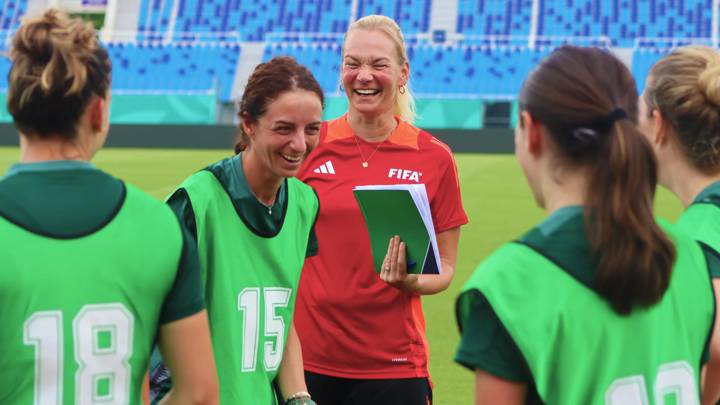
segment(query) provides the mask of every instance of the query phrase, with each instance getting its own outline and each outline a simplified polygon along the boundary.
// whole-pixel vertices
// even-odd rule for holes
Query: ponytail
[[[657,164],[650,146],[629,120],[620,120],[615,122],[606,142],[601,146],[597,158],[598,164],[591,166],[585,204],[585,225],[592,251],[597,255],[598,265],[595,281],[598,293],[605,297],[614,310],[621,314],[629,314],[635,306],[646,308],[659,301],[668,287],[675,256],[674,246],[658,226],[653,215],[653,200],[657,176]]]
[[[557,49],[534,70],[523,85],[520,96],[520,106],[548,129],[548,133],[556,146],[558,158],[573,169],[586,169],[588,178],[585,199],[585,230],[592,254],[596,257],[598,265],[594,281],[596,290],[618,314],[628,314],[636,307],[646,308],[658,302],[668,288],[675,257],[675,248],[656,223],[653,213],[653,201],[657,178],[657,163],[649,143],[636,128],[638,110],[635,82],[625,65],[609,52],[595,48],[565,46]]]

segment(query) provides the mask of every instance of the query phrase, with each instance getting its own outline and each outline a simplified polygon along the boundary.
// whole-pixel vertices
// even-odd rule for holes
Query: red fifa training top
[[[436,234],[468,223],[461,200],[456,166],[450,149],[431,135],[397,118],[398,125],[389,138],[380,144],[367,142],[354,136],[345,116],[323,124],[318,147],[308,156],[297,176],[318,191],[320,210],[315,228],[319,245],[318,255],[307,259],[303,268],[294,320],[302,345],[304,365],[307,371],[336,377],[358,379],[384,379],[428,377],[428,346],[425,335],[425,323],[419,295],[403,292],[384,283],[374,271],[369,237],[365,223],[352,191],[356,185],[422,183],[426,185]],[[368,159],[368,168],[362,165],[364,159]]]

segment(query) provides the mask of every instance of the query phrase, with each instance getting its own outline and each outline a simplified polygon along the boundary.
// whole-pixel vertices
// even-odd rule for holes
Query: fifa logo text
[[[390,168],[388,174],[388,178],[394,178],[404,180],[410,180],[419,183],[419,179],[422,175],[422,173],[416,171],[403,169]]]

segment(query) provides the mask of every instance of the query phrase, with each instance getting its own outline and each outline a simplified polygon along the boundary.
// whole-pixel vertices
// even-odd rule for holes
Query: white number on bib
[[[243,312],[243,325],[242,364],[241,368],[243,372],[252,372],[256,370],[259,341],[259,320],[264,318],[264,336],[275,340],[264,343],[263,360],[265,371],[277,370],[281,362],[284,349],[285,323],[283,318],[276,313],[278,308],[287,308],[291,294],[291,288],[263,288],[264,316],[260,314],[261,307],[260,302],[260,288],[244,288],[238,296],[238,310]]]
[[[62,313],[58,311],[38,311],[25,321],[23,343],[35,347],[34,405],[56,405],[62,403],[63,340],[62,329]]]
[[[73,321],[73,335],[74,357],[79,367],[75,377],[75,404],[86,405],[105,403],[124,404],[129,403],[129,395],[131,368],[128,361],[132,353],[133,329],[134,316],[121,304],[85,305]],[[61,311],[40,311],[33,314],[24,324],[24,344],[35,347],[35,372],[34,405],[54,405],[62,403],[63,373],[63,319]]]
[[[661,365],[658,371],[653,388],[654,404],[663,405],[667,395],[674,395],[675,403],[679,405],[694,405],[699,404],[698,390],[692,367],[685,360]],[[615,380],[606,391],[605,398],[606,405],[647,405],[649,401],[644,376],[636,375]]]

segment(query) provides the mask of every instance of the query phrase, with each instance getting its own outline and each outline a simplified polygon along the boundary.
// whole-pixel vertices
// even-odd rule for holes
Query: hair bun
[[[85,86],[87,79],[87,62],[98,47],[97,39],[90,23],[77,19],[71,19],[65,14],[55,9],[49,9],[41,16],[27,20],[15,34],[10,54],[10,58],[14,63],[19,60],[23,60],[26,74],[37,78],[40,88],[46,92],[62,88],[67,95],[78,93]]]
[[[110,85],[111,64],[107,53],[98,40],[91,24],[78,18],[70,18],[65,12],[50,8],[41,15],[24,20],[13,37],[9,55],[12,64],[8,76],[7,106],[16,127],[23,133],[61,135],[69,139],[76,137],[76,125],[90,98],[96,95],[105,99]]]
[[[714,54],[715,57],[708,62],[704,71],[698,76],[698,87],[708,101],[718,107],[720,107],[720,54]]]

